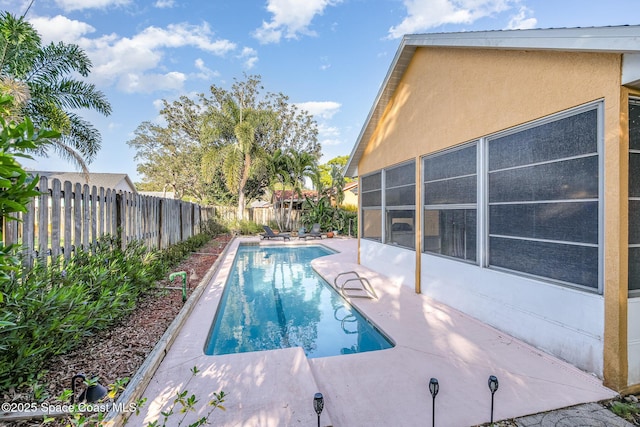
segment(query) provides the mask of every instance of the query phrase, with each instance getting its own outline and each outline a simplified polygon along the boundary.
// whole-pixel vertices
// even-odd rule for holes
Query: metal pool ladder
[[[334,279],[334,287],[339,290],[343,296],[350,298],[361,298],[378,299],[377,294],[367,278],[361,276],[355,271],[349,271],[338,274]],[[356,276],[345,280],[341,285],[338,285],[338,278],[345,275],[354,275]],[[354,285],[346,286],[346,284],[358,281],[359,285]]]

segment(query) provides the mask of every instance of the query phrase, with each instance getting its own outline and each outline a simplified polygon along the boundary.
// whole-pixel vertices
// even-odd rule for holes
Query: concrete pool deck
[[[161,417],[160,411],[168,409],[178,391],[187,390],[199,399],[198,413],[187,414],[185,425],[207,414],[206,402],[213,398],[213,392],[226,392],[225,411],[215,410],[208,421],[214,426],[314,426],[317,420],[312,403],[314,393],[323,392],[325,403],[320,425],[340,427],[363,426],[407,426],[430,425],[432,401],[428,388],[429,378],[437,377],[441,389],[436,399],[435,417],[437,426],[469,426],[489,422],[491,398],[487,383],[489,375],[497,375],[500,387],[495,395],[494,420],[508,419],[615,397],[617,393],[603,386],[601,380],[478,321],[357,264],[357,241],[353,239],[327,239],[305,242],[280,242],[260,241],[256,238],[239,238],[232,241],[228,251],[144,392],[147,402],[140,414],[129,419],[128,425],[144,425]],[[340,252],[313,260],[313,268],[330,283],[341,272],[355,270],[370,280],[379,298],[375,300],[354,298],[350,302],[395,342],[393,349],[307,360],[301,348],[216,356],[204,356],[205,342],[238,246],[241,242],[273,245],[322,244]],[[191,371],[195,365],[200,372],[194,376]]]

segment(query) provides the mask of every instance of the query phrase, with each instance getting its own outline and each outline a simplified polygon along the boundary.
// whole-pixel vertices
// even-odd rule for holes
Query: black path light
[[[319,393],[315,393],[313,401],[313,406],[315,411],[317,415],[317,422],[318,427],[320,427],[320,416],[323,410],[324,406],[324,401],[322,393],[317,392]]]
[[[435,399],[439,391],[439,383],[437,379],[435,378],[431,378],[429,384],[429,390],[432,396],[432,427],[435,427]]]
[[[81,402],[86,400],[88,402],[95,402],[99,400],[105,396],[108,392],[107,388],[106,388],[96,381],[90,384],[80,395],[78,400]],[[73,404],[75,400],[76,390],[76,383],[78,379],[85,381],[87,377],[83,374],[78,374],[73,376],[71,380],[72,393],[71,398],[71,403]]]
[[[493,375],[491,375],[488,380],[488,386],[491,392],[491,416],[490,421],[492,426],[493,424],[494,401],[494,395],[497,390],[498,390],[499,384],[497,377]]]

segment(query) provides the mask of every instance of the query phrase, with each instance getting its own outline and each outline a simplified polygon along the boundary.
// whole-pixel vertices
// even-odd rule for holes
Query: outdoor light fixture
[[[318,427],[320,427],[320,416],[323,410],[324,406],[324,401],[322,393],[315,393],[313,401],[313,406],[315,411],[317,415],[317,419]]]
[[[491,417],[490,421],[492,425],[493,423],[494,401],[494,395],[497,390],[498,390],[499,384],[497,377],[493,375],[491,375],[488,380],[488,386],[491,392]]]
[[[437,379],[435,378],[431,378],[429,384],[429,390],[432,396],[432,427],[435,427],[435,399],[439,391],[439,384]]]
[[[81,393],[78,400],[81,402],[86,400],[88,402],[95,402],[99,400],[105,396],[108,392],[107,388],[106,388],[96,381],[96,383],[88,386],[86,390]],[[71,398],[71,403],[73,404],[75,400],[76,390],[76,383],[78,379],[85,381],[87,377],[83,374],[78,374],[73,376],[71,380],[72,393]]]

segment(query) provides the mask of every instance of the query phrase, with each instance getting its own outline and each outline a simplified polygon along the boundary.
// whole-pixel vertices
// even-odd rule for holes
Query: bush
[[[169,269],[210,240],[212,235],[202,233],[160,252],[149,252],[140,242],[132,242],[123,251],[118,242],[108,237],[101,239],[91,252],[78,252],[69,260],[59,259],[47,266],[37,265],[28,272],[18,274],[10,280],[0,281],[0,391],[34,382],[47,359],[70,351],[81,343],[84,338],[111,326],[133,310],[138,298],[153,289],[156,281],[166,276]]]

